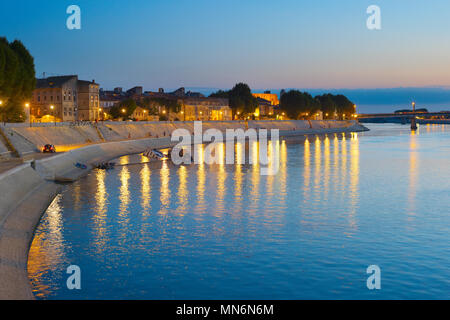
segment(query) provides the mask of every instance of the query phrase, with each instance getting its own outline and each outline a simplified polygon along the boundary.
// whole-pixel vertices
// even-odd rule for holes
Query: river
[[[118,166],[110,171],[96,170],[73,184],[66,185],[45,213],[36,231],[29,255],[28,270],[33,291],[38,299],[450,299],[450,125],[427,125],[412,133],[407,126],[387,124],[368,125],[370,132],[280,139],[279,145],[280,165],[278,175],[260,176],[259,164],[227,165],[175,165],[168,161],[155,161],[143,164]],[[375,264],[381,269],[381,290],[368,290],[366,268]],[[81,290],[69,290],[66,285],[69,265],[78,265],[81,271]],[[148,161],[143,156],[133,155],[116,160],[121,164]],[[248,146],[249,152],[258,152],[256,143]],[[237,143],[236,148],[246,147]]]

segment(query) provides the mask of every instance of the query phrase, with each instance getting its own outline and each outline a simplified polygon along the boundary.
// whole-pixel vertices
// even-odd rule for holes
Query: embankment
[[[96,126],[76,126],[67,125],[30,127],[25,125],[9,125],[3,129],[20,155],[36,152],[46,143],[54,144],[58,151],[65,148],[69,151],[48,158],[27,163],[0,174],[0,299],[33,299],[27,273],[27,264],[28,252],[35,228],[44,212],[58,191],[59,186],[53,182],[59,180],[67,181],[74,180],[88,173],[96,163],[110,160],[124,155],[140,153],[149,148],[165,148],[173,145],[169,136],[174,129],[183,128],[193,133],[194,122],[134,123],[107,123]],[[249,121],[248,124],[244,122],[203,122],[203,130],[214,128],[221,130],[236,128],[253,128],[280,129],[280,136],[365,131],[364,127],[355,122],[319,121]]]

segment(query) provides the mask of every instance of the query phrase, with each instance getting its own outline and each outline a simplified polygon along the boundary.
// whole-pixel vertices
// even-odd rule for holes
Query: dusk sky
[[[304,1],[300,0],[267,1],[263,0],[163,0],[137,0],[127,1],[111,0],[31,1],[2,1],[0,5],[0,34],[10,40],[21,39],[35,58],[37,75],[77,74],[83,79],[94,79],[106,88],[142,85],[146,89],[188,87],[228,88],[241,81],[246,82],[254,89],[275,88],[381,88],[418,86],[450,86],[450,18],[450,0],[339,0]],[[382,29],[377,32],[366,29],[367,7],[373,3],[381,7]],[[66,9],[71,3],[81,7],[82,30],[68,30],[66,26]]]

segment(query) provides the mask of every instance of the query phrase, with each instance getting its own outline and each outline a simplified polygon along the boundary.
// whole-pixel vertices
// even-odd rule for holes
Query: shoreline
[[[35,299],[29,281],[27,267],[29,249],[33,239],[35,230],[42,216],[62,187],[55,182],[62,181],[75,181],[90,172],[96,163],[107,161],[126,155],[137,154],[151,148],[167,148],[177,144],[170,141],[170,136],[160,138],[146,138],[134,140],[126,140],[96,143],[72,150],[47,158],[26,163],[0,174],[0,198],[2,205],[0,209],[0,284],[0,300],[30,300]],[[280,137],[342,133],[368,131],[363,125],[354,122],[344,127],[285,130],[280,130]],[[86,169],[75,168],[74,163],[81,163],[86,164]]]

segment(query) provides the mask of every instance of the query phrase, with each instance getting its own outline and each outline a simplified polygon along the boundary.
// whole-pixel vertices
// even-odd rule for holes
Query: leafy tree
[[[220,90],[217,92],[210,95],[209,97],[222,98],[228,98],[230,107],[233,113],[233,119],[237,111],[242,118],[248,115],[253,114],[258,106],[258,102],[256,98],[252,95],[250,87],[244,83],[237,83],[231,90],[227,91]]]
[[[338,113],[345,114],[349,115],[355,113],[355,107],[354,103],[349,100],[348,98],[343,95],[332,95],[333,100],[336,105],[337,111]]]
[[[220,90],[216,92],[209,95],[211,96],[208,97],[217,98],[227,98],[228,100],[229,96],[229,92],[231,91],[229,91]]]
[[[315,99],[317,99],[320,104],[320,108],[323,113],[325,118],[327,118],[326,114],[328,114],[328,117],[332,117],[337,110],[337,105],[333,99],[333,95],[329,94],[323,94],[325,95],[320,95],[315,97]]]
[[[140,103],[141,107],[142,107],[148,110],[150,114],[158,114],[158,107],[163,107],[169,112],[178,113],[180,112],[182,107],[180,103],[179,103],[177,99],[173,99],[162,97],[147,97]]]
[[[294,119],[298,119],[306,113],[310,114],[315,112],[320,109],[320,103],[315,99],[307,92],[302,92],[298,90],[291,90],[283,94],[280,99],[280,107],[286,114],[289,118]]]
[[[128,119],[135,110],[137,107],[137,105],[134,99],[129,98],[111,107],[110,112],[111,116],[115,119],[120,118]]]
[[[16,40],[10,44],[6,38],[0,38],[0,99],[3,103],[0,112],[3,120],[10,122],[24,122],[26,118],[24,110],[24,106],[25,102],[30,100],[36,83],[35,74],[34,59],[22,43]]]

